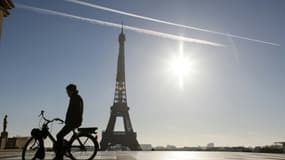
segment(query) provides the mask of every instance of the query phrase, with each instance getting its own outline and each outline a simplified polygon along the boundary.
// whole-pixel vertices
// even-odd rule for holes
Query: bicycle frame
[[[64,139],[63,146],[62,150],[63,148],[64,155],[72,159],[77,159],[74,157],[74,153],[76,153],[78,148],[80,153],[81,152],[89,151],[89,146],[85,145],[90,143],[90,145],[95,147],[92,151],[90,157],[89,156],[90,159],[94,158],[99,148],[97,132],[95,131],[99,128],[95,127],[91,128],[79,128],[72,130],[72,136],[67,140]],[[50,120],[46,119],[44,115],[44,111],[43,110],[39,116],[44,120],[40,128],[34,128],[31,133],[33,138],[34,139],[40,143],[33,143],[32,146],[35,144],[39,147],[36,151],[35,156],[34,158],[38,158],[43,159],[45,156],[45,150],[44,141],[47,137],[52,143],[52,148],[51,148],[55,153],[57,148],[56,145],[57,141],[55,137],[50,133],[49,128],[49,124],[55,122],[55,121],[59,121],[64,124],[64,121],[58,118],[57,118]],[[22,155],[23,159],[25,159],[25,156],[26,150],[30,142],[32,142],[32,137],[26,144],[23,150]],[[87,139],[82,139],[82,137],[84,137]]]
[[[57,142],[57,141],[54,137],[49,131],[49,126],[48,128],[49,123],[53,123],[55,121],[59,121],[63,123],[64,121],[58,118],[51,120],[46,119],[44,115],[44,111],[41,111],[40,117],[41,116],[44,120],[45,122],[43,124],[41,129],[40,129],[43,133],[47,135],[48,138],[52,141],[53,149],[54,151],[55,149],[55,145]],[[74,128],[74,130],[72,130],[72,135],[69,139],[68,142],[66,139],[65,141],[69,143],[71,140],[76,139],[77,139],[81,147],[83,146],[84,149],[84,145],[79,138],[75,138],[79,135],[82,134],[90,134],[90,135],[94,134],[94,139],[98,140],[97,131],[96,133],[97,128],[79,128],[77,133]],[[44,139],[46,138],[42,137],[44,141]]]
[[[53,147],[55,145],[57,141],[56,140],[48,130],[47,132],[47,137],[52,141]]]
[[[51,140],[53,147],[53,149],[55,149],[54,147],[57,142],[56,138],[50,133],[48,125],[50,125],[48,124],[58,120],[61,121],[63,121],[57,118],[52,120],[48,120],[44,117],[43,113],[42,115],[43,119],[45,120],[44,124],[43,124],[41,129],[40,129],[43,133],[44,134],[46,135],[46,138],[44,137],[41,138],[44,139],[49,138]],[[73,135],[72,135],[68,141],[68,142],[79,134],[80,133],[78,133],[74,130],[72,130]],[[80,141],[79,143],[82,145]]]
[[[47,137],[52,141],[53,145],[57,143],[56,139],[54,138],[52,134],[48,131],[47,132]],[[79,134],[80,133],[78,133],[73,130],[73,132],[72,130],[73,134],[69,140],[68,141],[68,142]]]

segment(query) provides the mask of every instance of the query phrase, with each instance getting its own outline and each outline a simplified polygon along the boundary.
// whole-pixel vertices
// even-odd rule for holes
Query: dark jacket
[[[66,118],[65,122],[67,126],[68,125],[75,127],[79,127],[80,126],[82,122],[83,112],[83,101],[81,97],[77,94],[76,93],[71,95],[69,104],[68,109],[66,114]]]

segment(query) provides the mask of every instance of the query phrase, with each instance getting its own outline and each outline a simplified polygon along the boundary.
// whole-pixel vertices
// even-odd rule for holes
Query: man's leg
[[[65,125],[59,132],[56,137],[57,137],[57,141],[56,148],[57,149],[56,154],[56,158],[54,159],[58,160],[62,160],[63,158],[64,151],[63,148],[63,140],[66,135],[75,128],[67,125]]]

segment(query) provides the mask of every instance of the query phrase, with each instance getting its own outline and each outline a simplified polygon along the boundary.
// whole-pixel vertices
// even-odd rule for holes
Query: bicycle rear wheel
[[[96,155],[99,148],[99,145],[97,141],[92,135],[86,134],[79,134],[79,135],[75,137],[71,140],[70,147],[70,151],[69,149],[70,154],[70,158],[74,160],[79,160],[77,159],[84,160],[92,160]]]

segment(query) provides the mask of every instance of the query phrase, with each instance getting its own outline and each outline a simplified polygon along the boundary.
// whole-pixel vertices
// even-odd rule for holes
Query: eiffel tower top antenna
[[[125,33],[123,32],[123,28],[124,26],[123,21],[121,21],[121,33]]]

